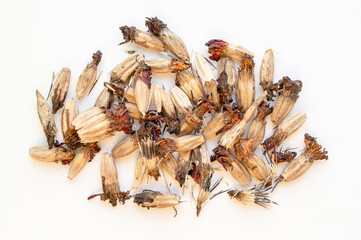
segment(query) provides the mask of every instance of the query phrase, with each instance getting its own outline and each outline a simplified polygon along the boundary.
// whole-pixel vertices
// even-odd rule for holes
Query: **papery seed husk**
[[[125,102],[125,106],[128,111],[129,115],[134,119],[139,120],[143,119],[142,113],[139,111],[137,105],[129,102]]]
[[[154,84],[154,88],[153,93],[154,100],[156,107],[157,112],[162,112],[162,110],[163,110],[165,114],[169,116],[170,118],[174,119],[177,117],[175,108],[173,103],[170,97],[163,88],[159,87],[161,86],[157,84]]]
[[[112,151],[112,155],[115,159],[119,160],[118,159],[125,157],[129,155],[135,151],[138,150],[138,143],[137,139],[135,135],[128,135],[123,139],[121,140],[113,147]]]
[[[151,69],[153,74],[154,73],[174,73],[180,71],[187,70],[190,66],[190,64],[185,62],[184,60],[180,60],[172,59],[173,60],[162,58],[156,58],[154,59],[146,60],[145,62]]]
[[[148,190],[143,190],[143,192],[138,194],[134,195],[134,203],[135,203],[142,206],[140,207],[153,208],[162,208],[173,207],[179,204],[180,202],[180,196],[176,195],[176,194],[158,191]]]
[[[75,175],[76,177],[80,171],[84,168],[85,164],[93,159],[96,153],[97,153],[101,150],[100,149],[96,143],[88,144],[81,148],[77,153],[75,157],[72,162],[68,175],[68,177],[70,180],[74,179]]]
[[[39,91],[36,91],[37,101],[37,105],[38,115],[44,132],[47,139],[48,144],[49,148],[52,148],[54,143],[55,136],[57,131],[55,123],[54,117],[48,104]]]
[[[237,182],[243,186],[247,186],[251,183],[252,179],[252,178],[249,172],[245,166],[241,163],[239,163],[235,161],[233,161],[232,163],[231,161],[231,166],[227,166],[227,171],[229,171],[232,176]]]
[[[173,103],[176,108],[178,116],[185,115],[188,113],[190,113],[192,110],[192,105],[188,97],[179,87],[175,86],[170,90],[170,96]]]
[[[111,82],[127,82],[130,77],[135,71],[138,67],[140,63],[140,62],[144,61],[144,58],[140,51],[135,51],[134,53],[121,63],[114,68],[111,73],[111,79],[110,77]]]
[[[169,155],[163,158],[160,162],[160,167],[170,176],[175,179],[176,179],[176,172],[178,165],[177,161],[173,155],[174,154],[169,154]]]
[[[58,75],[53,86],[50,96],[52,100],[52,111],[54,115],[60,108],[62,108],[67,94],[70,82],[71,75],[71,71],[67,68],[63,68]]]
[[[102,158],[101,167],[101,171],[102,185],[103,193],[99,194],[96,194],[89,197],[88,200],[93,198],[97,196],[100,196],[102,201],[110,200],[109,201],[114,208],[117,204],[117,201],[122,202],[120,203],[124,204],[126,200],[130,199],[129,192],[121,192],[120,189],[118,179],[118,174],[116,166],[114,160],[110,154],[106,153],[104,153]]]
[[[303,175],[310,167],[315,160],[327,160],[328,157],[326,149],[322,149],[322,145],[318,144],[315,138],[306,133],[305,136],[305,142],[306,146],[301,155],[289,163],[279,177],[279,181],[284,181],[288,182],[296,179]]]
[[[237,80],[237,72],[235,66],[235,64],[231,58],[227,57],[222,57],[219,62],[218,69],[218,78],[220,78],[220,74],[223,72],[225,72],[227,74],[227,78],[229,90],[232,95],[234,93]]]
[[[146,65],[145,66],[144,62],[138,67],[137,72],[137,74],[138,78],[136,82],[135,89],[135,94],[136,104],[138,108],[138,110],[142,113],[143,117],[144,117],[149,108],[151,97],[151,72],[150,68]]]
[[[266,151],[272,150],[276,148],[289,136],[293,133],[299,128],[301,127],[306,120],[307,117],[305,113],[301,112],[299,112],[288,117],[279,125],[278,125],[274,131],[273,135],[267,139],[262,143]]]
[[[232,44],[220,39],[215,39],[208,41],[205,45],[209,48],[208,53],[212,54],[209,58],[212,60],[218,61],[222,56],[226,56],[231,57],[235,62],[239,62],[243,59],[246,58],[253,58],[254,54],[245,48],[241,46]]]
[[[180,152],[189,151],[201,145],[205,140],[203,135],[187,135],[185,136],[179,137],[175,139],[174,140],[176,148],[176,151]]]
[[[65,137],[68,131],[72,126],[71,124],[72,122],[76,117],[79,113],[78,107],[76,101],[73,99],[67,99],[64,106],[63,113],[62,111],[61,124],[62,132],[65,139]]]
[[[253,152],[259,145],[262,141],[264,137],[265,133],[266,123],[265,119],[268,115],[272,113],[274,107],[270,107],[268,103],[267,105],[265,102],[262,102],[258,108],[257,114],[255,118],[253,120],[250,126],[247,137],[250,139],[254,138],[254,141],[252,147]]]
[[[262,102],[265,97],[266,97],[267,93],[265,90],[257,99],[248,109],[244,115],[242,120],[235,125],[228,131],[222,136],[219,142],[219,145],[228,148],[226,149],[231,149],[237,140],[245,131],[248,123],[252,117],[257,108]]]
[[[147,172],[147,166],[145,161],[146,161],[144,157],[140,156],[138,156],[136,163],[135,170],[135,174],[134,181],[133,185],[130,190],[136,190],[140,187],[144,180]]]
[[[128,102],[136,104],[135,92],[135,88],[133,87],[129,87],[126,93],[125,94],[125,98]]]
[[[238,79],[236,93],[236,100],[238,104],[242,106],[243,110],[246,111],[251,105],[254,100],[255,96],[255,86],[254,65],[255,65],[252,59],[244,58],[241,63],[241,66],[238,71]]]
[[[274,79],[274,58],[273,51],[272,49],[268,49],[265,53],[263,57],[263,58],[260,70],[260,85],[262,86],[263,90],[267,90],[273,83]]]
[[[165,24],[160,20],[156,17],[152,18],[146,18],[146,25],[148,28],[149,32],[153,33],[155,35],[160,37],[163,42],[171,52],[175,54],[180,59],[189,61],[189,56],[185,45],[179,36],[178,36],[168,28],[166,24]]]
[[[145,48],[155,50],[161,52],[165,52],[166,48],[163,42],[155,36],[152,34],[138,29],[134,27],[129,27],[125,25],[119,28],[122,31],[123,37],[125,41],[119,44],[129,43],[127,42],[133,42]]]
[[[103,107],[108,109],[110,108],[114,98],[114,96],[112,92],[107,89],[109,88],[104,88],[98,97],[96,101],[94,106],[97,107]]]
[[[211,139],[217,136],[217,132],[223,128],[224,127],[225,127],[226,122],[225,120],[226,116],[224,116],[228,113],[224,112],[220,112],[210,120],[204,128],[202,133],[204,136],[206,140]]]
[[[245,158],[244,157],[243,162],[251,174],[252,176],[261,181],[266,178],[268,174],[267,167],[265,164],[265,163],[262,158],[258,155],[254,153]]]
[[[212,99],[217,110],[218,112],[220,109],[221,105],[220,98],[218,94],[217,87],[217,81],[213,79],[210,81],[206,82],[204,87],[205,87],[207,94],[209,94],[210,98]]]
[[[215,79],[214,74],[213,76],[213,71],[210,65],[204,57],[204,56],[197,52],[194,52],[193,56],[192,63],[197,73],[199,78],[201,81],[203,86],[205,87],[206,82],[208,82]]]
[[[189,71],[181,71],[183,72],[178,72],[176,78],[176,85],[184,91],[193,103],[197,103],[199,99],[205,97],[205,93],[202,85],[198,78]]]
[[[272,114],[271,119],[274,124],[279,124],[291,111],[298,98],[299,93],[302,89],[302,82],[299,80],[292,81],[289,77],[284,77],[276,84],[278,84],[279,92],[280,96],[276,103]]]
[[[77,84],[76,91],[76,95],[77,99],[81,99],[86,95],[88,95],[94,86],[96,82],[97,72],[97,67],[102,57],[102,53],[99,51],[95,52],[92,57],[93,58],[92,62],[88,64],[79,77]]]
[[[51,149],[45,146],[37,146],[29,149],[29,156],[39,161],[46,162],[56,162],[60,161],[66,164],[70,163],[73,159],[75,155],[75,154],[74,150],[68,149],[64,147],[54,147]]]

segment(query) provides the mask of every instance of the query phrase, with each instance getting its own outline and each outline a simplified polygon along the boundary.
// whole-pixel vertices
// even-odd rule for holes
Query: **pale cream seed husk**
[[[179,36],[178,36],[173,32],[167,28],[166,28],[161,31],[160,37],[163,42],[168,48],[168,49],[178,57],[183,60],[185,60],[189,61],[189,56],[185,45]]]
[[[181,152],[185,151],[189,151],[201,145],[205,140],[203,135],[188,135],[180,137],[179,137],[175,139],[174,140],[176,148],[176,151]]]
[[[142,114],[144,118],[145,115],[149,108],[151,97],[151,89],[149,89],[148,85],[142,81],[141,80],[137,80],[135,88],[135,94],[136,104],[138,108],[138,109]]]
[[[179,87],[175,86],[170,90],[170,97],[174,105],[177,110],[178,116],[185,115],[187,114],[185,113],[190,113],[192,110],[192,105],[189,98],[188,97]]]
[[[310,161],[310,159],[303,154],[302,154],[294,160],[289,163],[281,174],[280,176],[281,180],[285,181],[286,182],[292,181],[298,178],[304,174],[311,166],[313,162],[314,161]]]
[[[132,135],[128,135],[123,139],[121,140],[113,147],[112,151],[112,155],[115,159],[119,160],[118,159],[125,157],[129,155],[135,151],[138,150],[138,142],[136,136]]]
[[[71,180],[75,178],[74,177],[78,175],[78,174],[84,167],[86,163],[90,160],[91,154],[91,149],[87,147],[82,147],[78,152],[73,160],[68,174],[68,178]]]

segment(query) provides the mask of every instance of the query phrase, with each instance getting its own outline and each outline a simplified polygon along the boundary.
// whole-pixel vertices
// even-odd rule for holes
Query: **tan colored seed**
[[[48,104],[39,91],[36,91],[37,101],[37,105],[38,115],[44,132],[46,136],[49,148],[53,148],[54,141],[57,131],[55,124],[55,122],[54,117]]]
[[[255,86],[254,65],[255,65],[252,59],[244,58],[241,63],[241,66],[238,72],[238,80],[236,92],[236,100],[239,105],[242,106],[243,110],[246,111],[251,105],[254,100],[255,96]]]
[[[91,63],[89,63],[83,71],[81,75],[80,75],[77,83],[76,92],[77,99],[81,99],[86,95],[88,95],[96,82],[97,72],[97,67],[100,61],[101,61],[102,53],[98,51],[92,55],[93,59]]]
[[[29,153],[30,157],[31,157],[39,161],[46,162],[56,162],[60,161],[66,163],[68,163],[72,161],[75,155],[75,153],[73,150],[62,147],[54,147],[51,149],[45,146],[38,146],[30,148]]]
[[[171,59],[173,60],[162,58],[154,58],[156,59],[146,60],[145,62],[151,69],[153,74],[154,73],[174,73],[180,71],[186,70],[190,67],[190,63],[183,61],[185,60],[181,60]]]
[[[127,135],[124,139],[120,140],[113,148],[112,151],[112,155],[115,159],[119,159],[129,155],[130,154],[137,150],[138,150],[138,142],[136,136],[132,135]]]
[[[193,103],[197,103],[199,99],[205,97],[205,93],[203,87],[201,83],[196,76],[195,76],[189,71],[182,71],[177,73],[176,81],[176,85],[183,90],[192,101]]]
[[[152,34],[135,28],[136,27],[129,27],[125,25],[119,28],[122,31],[123,37],[125,41],[119,44],[123,44],[129,42],[133,42],[145,48],[155,50],[161,52],[165,52],[166,48],[162,41]]]
[[[219,145],[224,147],[228,149],[232,149],[234,144],[241,135],[245,132],[247,125],[247,124],[251,119],[258,106],[262,103],[263,99],[266,97],[267,93],[268,92],[264,91],[249,108],[244,115],[242,120],[240,121],[229,130],[228,131],[224,133],[219,142]]]
[[[140,51],[135,51],[134,53],[121,63],[114,68],[111,73],[111,79],[110,77],[111,82],[127,82],[130,77],[135,71],[138,67],[140,63],[140,62],[144,61],[144,58]]]
[[[189,151],[201,145],[205,140],[203,135],[187,135],[185,136],[179,137],[175,139],[174,140],[176,148],[176,151],[181,152]]]
[[[268,49],[265,53],[263,58],[260,70],[260,84],[264,90],[268,89],[273,83],[274,79],[274,58],[273,51],[272,49]]]
[[[221,73],[224,72],[228,75],[227,76],[228,86],[231,94],[233,94],[235,90],[235,88],[237,81],[237,72],[235,66],[235,64],[231,58],[227,57],[222,57],[219,62],[218,69],[218,78],[220,78]]]
[[[176,195],[176,194],[164,192],[149,190],[143,190],[143,192],[138,194],[134,195],[134,202],[142,207],[151,208],[162,208],[173,207],[179,204],[180,202],[180,196]]]
[[[173,103],[176,108],[178,115],[178,116],[185,115],[188,113],[190,113],[192,110],[192,105],[188,97],[179,87],[175,86],[170,90],[170,96]]]
[[[146,22],[146,26],[147,26],[150,32],[159,37],[169,50],[179,58],[183,60],[185,60],[189,61],[189,56],[185,45],[178,35],[177,35],[168,28],[167,25],[162,22],[162,21],[155,17],[156,18],[147,18]]]
[[[108,90],[109,89],[105,87],[97,98],[95,103],[94,106],[97,107],[104,107],[109,109],[110,108],[114,98],[114,96],[112,92]]]
[[[207,51],[211,54],[210,59],[217,61],[223,56],[227,56],[232,58],[235,62],[240,62],[245,58],[253,58],[254,54],[245,48],[241,46],[232,44],[228,42],[218,39],[213,39],[206,43],[206,46],[210,49]]]
[[[53,85],[52,90],[50,96],[52,100],[52,111],[54,115],[60,108],[62,108],[67,94],[70,83],[71,73],[70,69],[66,68],[63,68],[58,75]]]

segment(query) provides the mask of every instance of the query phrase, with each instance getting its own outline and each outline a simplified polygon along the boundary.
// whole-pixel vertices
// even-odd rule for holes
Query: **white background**
[[[203,1],[178,1],[171,3],[167,1],[33,1],[0,1],[0,64],[1,68],[0,103],[1,162],[0,167],[0,239],[119,239],[123,238],[140,239],[216,239],[360,239],[361,215],[359,183],[360,167],[360,111],[358,96],[360,87],[361,45],[360,25],[361,21],[361,8],[358,1]],[[91,94],[78,104],[81,111],[93,105],[112,69],[126,57],[124,49],[135,49],[135,45],[117,46],[123,39],[118,27],[127,24],[145,30],[144,21],[146,16],[157,16],[182,38],[190,52],[194,50],[207,54],[205,42],[213,38],[223,38],[230,42],[242,45],[254,52],[255,56],[257,81],[259,81],[259,68],[264,51],[271,48],[279,52],[275,56],[275,81],[287,75],[294,79],[302,79],[304,86],[293,112],[305,111],[309,117],[303,127],[286,142],[284,146],[296,146],[302,149],[304,131],[318,137],[319,142],[329,150],[329,160],[315,163],[303,177],[293,182],[281,185],[271,197],[281,205],[267,210],[254,206],[244,206],[224,194],[208,202],[197,219],[194,203],[185,195],[185,201],[178,208],[178,216],[173,219],[173,209],[143,209],[128,201],[125,205],[114,208],[98,199],[87,201],[87,196],[101,191],[100,174],[100,153],[73,181],[67,180],[68,167],[60,164],[47,164],[35,161],[28,156],[29,147],[47,144],[37,115],[35,89],[47,96],[53,70],[57,73],[64,66],[72,69],[72,77],[68,97],[74,97],[77,78],[91,58],[91,54],[99,49],[103,52],[103,59],[99,67],[104,73]],[[136,153],[129,158],[117,161],[121,189],[126,191],[132,184]],[[101,144],[104,151],[109,151],[123,135],[119,134]],[[173,84],[174,75],[166,77],[153,76],[154,81],[163,84],[168,88]],[[150,186],[154,189],[165,189],[162,180]],[[172,191],[180,193],[179,187],[172,183]],[[271,125],[268,121],[267,137],[271,134]],[[158,55],[146,52],[146,58]],[[214,141],[209,144],[210,148],[216,146]],[[60,125],[57,121],[60,139]],[[60,110],[56,116],[59,121]]]

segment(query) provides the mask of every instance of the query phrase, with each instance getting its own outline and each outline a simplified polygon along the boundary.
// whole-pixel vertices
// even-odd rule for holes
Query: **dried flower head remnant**
[[[220,194],[227,193],[231,199],[236,199],[245,205],[254,204],[267,208],[275,203],[269,198],[280,182],[290,182],[304,174],[316,160],[328,159],[327,151],[309,134],[305,134],[305,147],[299,156],[293,151],[297,146],[282,146],[290,136],[301,127],[307,118],[305,112],[291,113],[302,87],[302,82],[285,77],[274,84],[274,58],[272,48],[265,52],[260,70],[260,83],[256,85],[254,56],[252,52],[241,46],[217,39],[207,42],[210,59],[219,62],[214,64],[199,52],[193,51],[191,60],[184,42],[160,20],[155,17],[146,19],[147,31],[125,25],[120,27],[124,41],[118,45],[124,46],[132,43],[142,47],[141,51],[129,49],[125,51],[129,55],[112,70],[92,107],[82,110],[76,101],[89,94],[100,77],[97,73],[102,56],[100,50],[93,54],[93,59],[80,74],[75,92],[77,99],[66,98],[69,88],[71,71],[64,67],[56,78],[54,74],[49,94],[52,110],[45,98],[37,91],[37,111],[48,145],[29,148],[30,157],[40,162],[60,162],[64,165],[69,165],[68,178],[87,176],[87,163],[95,159],[102,147],[114,141],[114,146],[110,153],[102,153],[101,170],[102,193],[91,195],[88,199],[99,196],[102,201],[108,200],[113,207],[133,197],[135,204],[145,208],[173,208],[177,212],[175,206],[179,205],[185,193],[189,193],[195,204],[197,217],[206,203]],[[136,157],[133,183],[128,192],[120,190],[116,161],[123,161],[132,156]],[[228,181],[221,185],[221,176],[212,185],[212,177],[225,172],[241,187],[231,189]],[[149,185],[156,181],[163,183],[169,192],[144,189],[144,184]],[[62,107],[61,122],[62,139],[57,139],[57,130],[54,116]],[[155,58],[145,58],[143,51],[153,50],[162,55]],[[152,80],[152,76],[169,76],[170,87],[156,79]],[[211,150],[206,140],[219,137],[218,146]],[[267,124],[274,124],[272,135],[264,140]],[[278,164],[285,163],[285,170],[279,172]],[[255,152],[260,145],[263,156]],[[217,186],[223,187],[216,193],[212,193]],[[257,88],[264,90],[256,95]],[[179,185],[181,193],[174,190]],[[265,121],[269,114],[272,121]]]

